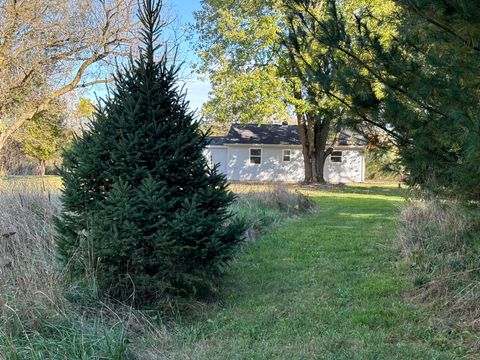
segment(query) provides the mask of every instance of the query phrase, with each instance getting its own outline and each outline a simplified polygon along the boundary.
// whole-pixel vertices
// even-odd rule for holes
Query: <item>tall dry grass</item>
[[[14,324],[21,318],[22,322],[36,323],[39,316],[44,316],[39,309],[49,309],[53,303],[55,307],[62,302],[62,295],[59,290],[63,281],[62,273],[56,267],[52,217],[58,205],[58,198],[41,189],[27,188],[20,192],[9,188],[2,188],[0,192],[0,305],[2,309],[4,324]]]
[[[169,340],[169,336],[162,324],[154,324],[150,318],[124,304],[108,303],[103,299],[95,298],[95,291],[87,286],[95,286],[87,281],[82,288],[67,285],[65,273],[56,262],[53,217],[59,207],[58,189],[46,187],[42,182],[19,182],[0,182],[0,359],[34,359],[57,358],[73,359],[82,358],[128,359],[141,358],[159,358]],[[152,341],[162,346],[151,347]]]
[[[416,297],[435,306],[442,321],[452,329],[471,329],[479,335],[480,326],[480,235],[476,210],[466,208],[462,204],[452,201],[410,201],[401,212],[399,220],[399,243],[406,261],[414,276],[414,282],[417,287]],[[480,348],[480,343],[476,345]]]

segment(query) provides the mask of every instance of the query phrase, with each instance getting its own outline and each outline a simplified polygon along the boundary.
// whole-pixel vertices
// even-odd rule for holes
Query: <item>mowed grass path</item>
[[[174,343],[167,358],[191,359],[454,359],[454,355],[435,345],[425,313],[403,299],[410,286],[396,267],[399,255],[394,246],[395,219],[402,201],[397,189],[380,187],[348,187],[338,191],[310,191],[310,195],[318,202],[319,212],[304,218],[294,220],[251,244],[232,266],[219,296],[220,302],[206,305],[174,327]]]

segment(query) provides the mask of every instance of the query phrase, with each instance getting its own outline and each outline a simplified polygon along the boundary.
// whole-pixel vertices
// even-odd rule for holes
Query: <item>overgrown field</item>
[[[400,230],[405,221],[405,210],[398,228],[398,217],[404,207],[404,190],[395,186],[371,185],[294,189],[310,196],[316,204],[291,190],[255,186],[235,185],[231,188],[240,195],[232,210],[250,224],[245,245],[227,271],[215,297],[207,300],[172,303],[169,310],[136,311],[127,304],[120,304],[98,298],[93,273],[81,288],[71,287],[56,264],[53,231],[51,219],[58,205],[58,178],[0,180],[0,359],[336,359],[442,359],[475,358],[476,333],[468,326],[457,327],[440,319],[438,307],[418,300],[414,296],[422,286],[436,279],[437,273],[424,280],[416,268],[403,259],[408,250],[399,246],[398,233],[411,237]]]
[[[178,313],[177,306],[190,307],[193,303],[169,304],[173,308],[165,310],[165,305],[147,312],[136,311],[128,305],[111,302],[98,298],[94,273],[87,277],[81,287],[70,286],[56,260],[53,218],[59,207],[60,181],[58,177],[30,178],[24,176],[0,180],[0,305],[1,309],[0,328],[0,359],[43,359],[47,358],[70,359],[122,359],[169,358],[168,350],[172,335],[163,322],[167,319],[172,320]],[[290,219],[315,211],[315,203],[304,195],[281,188],[252,192],[241,192],[231,210],[237,216],[245,219],[248,225],[246,240],[255,241],[261,234]]]

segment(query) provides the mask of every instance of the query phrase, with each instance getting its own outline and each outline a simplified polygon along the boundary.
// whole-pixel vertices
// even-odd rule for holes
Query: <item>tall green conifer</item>
[[[154,58],[161,27],[160,17],[161,1],[144,0],[139,16],[143,25],[141,56],[116,74],[114,90],[97,110],[91,128],[74,141],[72,148],[65,153],[62,174],[64,186],[62,201],[63,210],[57,222],[59,255],[75,277],[82,277],[87,267],[95,269],[99,286],[106,293],[120,299],[125,299],[134,294],[137,302],[149,302],[167,293],[182,294],[189,293],[209,282],[230,257],[235,246],[240,240],[243,226],[234,220],[228,209],[235,196],[228,190],[225,178],[214,168],[209,168],[202,153],[207,143],[206,134],[201,133],[198,122],[190,111],[184,95],[178,88],[177,75],[178,67],[168,65],[165,52],[157,63]]]

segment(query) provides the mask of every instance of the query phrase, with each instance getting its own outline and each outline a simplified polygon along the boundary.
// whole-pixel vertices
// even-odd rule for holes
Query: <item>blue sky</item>
[[[185,63],[186,68],[181,72],[185,74],[185,87],[187,91],[187,98],[190,102],[190,106],[192,110],[200,109],[202,105],[207,99],[210,88],[210,85],[208,81],[203,80],[190,69],[190,65],[197,60],[196,55],[190,44],[184,43],[180,45],[182,49],[181,54],[182,59]],[[194,11],[199,10],[201,6],[201,0],[166,0],[166,4],[171,14],[176,20],[181,27],[185,27],[195,22],[193,15]]]
[[[190,108],[198,114],[200,109],[205,101],[207,100],[210,89],[210,83],[202,78],[193,71],[191,67],[198,59],[194,50],[191,45],[185,39],[181,39],[180,44],[180,55],[177,61],[184,63],[181,72],[181,80],[187,93],[187,99],[190,103]],[[181,32],[187,28],[189,24],[194,24],[195,20],[192,13],[201,8],[201,0],[164,0],[166,15],[170,20],[174,20],[172,27],[177,31]],[[95,102],[96,98],[105,98],[107,91],[107,86],[98,86],[85,92],[81,96],[85,96]],[[166,37],[169,37],[167,30]]]

